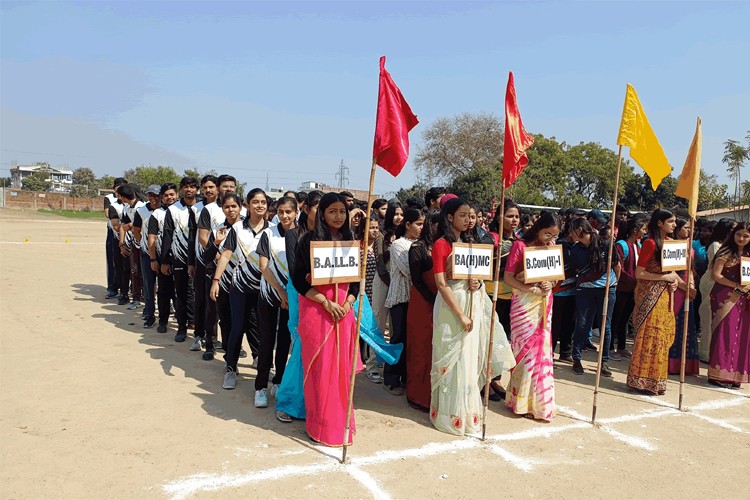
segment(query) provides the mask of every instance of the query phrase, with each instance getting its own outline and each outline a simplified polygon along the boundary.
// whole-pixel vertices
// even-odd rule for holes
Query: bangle
[[[220,278],[213,278],[212,281],[215,282],[220,282]]]

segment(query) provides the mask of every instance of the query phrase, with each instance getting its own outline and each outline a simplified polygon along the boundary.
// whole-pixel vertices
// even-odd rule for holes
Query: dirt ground
[[[475,437],[457,438],[435,431],[424,414],[358,376],[355,403],[358,430],[348,465],[339,465],[340,450],[312,446],[305,437],[303,421],[285,425],[276,420],[272,409],[255,409],[252,403],[254,370],[242,359],[237,390],[222,390],[222,361],[205,362],[185,344],[173,343],[174,324],[166,335],[142,329],[140,315],[105,299],[105,221],[81,221],[4,209],[0,211],[0,382],[1,498],[214,498],[230,496],[272,498],[471,498],[493,493],[505,498],[748,498],[750,453],[750,390],[730,391],[707,386],[705,376],[688,377],[684,390],[685,413],[677,410],[679,383],[673,376],[665,397],[642,397],[625,388],[626,362],[611,362],[615,379],[602,379],[596,427],[590,425],[594,383],[593,356],[586,360],[587,375],[575,376],[567,364],[556,365],[558,416],[549,425],[513,416],[501,403],[490,403],[485,444]]]

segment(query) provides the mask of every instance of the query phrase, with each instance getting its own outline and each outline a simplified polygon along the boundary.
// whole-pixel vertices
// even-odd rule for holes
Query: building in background
[[[51,167],[49,163],[39,162],[33,165],[15,165],[10,168],[12,186],[19,189],[23,187],[23,179],[36,172],[44,172],[48,174],[51,185],[50,191],[55,192],[60,192],[65,193],[70,192],[73,182],[72,176],[73,172],[69,170],[65,170]]]

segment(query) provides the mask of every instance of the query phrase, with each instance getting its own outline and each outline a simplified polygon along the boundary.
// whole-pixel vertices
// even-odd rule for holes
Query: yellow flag
[[[653,190],[656,190],[663,179],[670,174],[671,168],[662,148],[648,120],[633,85],[627,84],[627,88],[621,123],[616,144],[630,147],[630,155],[643,169],[650,177]]]
[[[687,158],[678,182],[675,194],[680,197],[688,199],[689,203],[689,212],[692,218],[696,217],[699,189],[701,160],[702,140],[701,120],[698,116],[695,134],[689,150]]]

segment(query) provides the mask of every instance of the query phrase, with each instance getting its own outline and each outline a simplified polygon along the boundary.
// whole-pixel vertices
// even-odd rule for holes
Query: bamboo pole
[[[598,394],[601,376],[602,362],[603,352],[606,335],[607,314],[609,297],[611,269],[612,265],[612,256],[614,248],[616,210],[618,197],[619,186],[622,156],[622,145],[619,145],[618,160],[615,182],[612,211],[610,222],[610,236],[608,257],[608,261],[606,269],[606,275],[605,290],[600,331],[597,368],[593,400],[592,417],[591,423],[595,424],[597,409]]]
[[[366,254],[369,243],[369,229],[364,232],[363,249],[364,247],[364,263],[361,263],[360,270],[359,306],[356,324],[356,330],[353,349],[352,367],[350,381],[349,395],[347,407],[346,422],[342,451],[341,464],[345,463],[346,459],[348,443],[350,435],[350,422],[353,409],[353,400],[357,362],[359,354],[359,347],[360,331],[364,308],[363,303],[365,291],[367,254]],[[371,208],[372,196],[377,165],[377,159],[373,157],[371,169],[367,205],[365,212],[365,220],[369,221]]]
[[[494,272],[494,285],[492,303],[492,308],[490,312],[491,317],[487,353],[487,358],[485,370],[485,379],[483,402],[482,431],[482,441],[485,441],[486,431],[486,418],[489,401],[489,394],[491,379],[491,365],[494,337],[495,319],[497,300],[499,285],[499,279],[504,231],[505,197],[505,185],[501,180],[500,216],[499,221],[498,256]]]
[[[686,279],[686,290],[684,302],[684,322],[682,336],[681,363],[680,368],[680,377],[679,398],[678,409],[682,411],[686,365],[686,348],[688,339],[689,317],[691,312],[690,307],[690,286],[693,281],[692,266],[692,241],[695,221],[691,215],[688,239]]]

